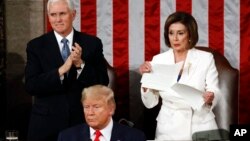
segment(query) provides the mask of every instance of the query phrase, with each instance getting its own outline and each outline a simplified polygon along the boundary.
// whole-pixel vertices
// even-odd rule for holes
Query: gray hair
[[[48,12],[51,4],[52,6],[52,4],[57,2],[62,1],[66,2],[68,6],[71,11],[75,10],[75,9],[74,5],[73,0],[48,0],[47,5],[47,10]]]

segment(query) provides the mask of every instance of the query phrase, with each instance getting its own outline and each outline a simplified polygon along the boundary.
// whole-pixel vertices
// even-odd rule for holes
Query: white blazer
[[[157,105],[159,101],[159,97],[163,98],[162,99],[162,106],[157,118],[156,140],[192,140],[192,134],[198,131],[211,130],[218,128],[212,110],[216,104],[220,96],[219,92],[218,83],[218,73],[215,64],[213,54],[193,48],[188,51],[181,78],[178,83],[186,84],[202,91],[209,91],[214,92],[214,98],[213,102],[211,106],[204,105],[199,111],[191,109],[191,106],[186,103],[184,99],[179,96],[174,91],[170,89],[166,91],[159,91],[159,93],[156,93],[149,89],[144,93],[141,87],[141,97],[144,105],[148,108],[152,108]],[[153,57],[152,62],[162,64],[175,64],[173,49],[170,48],[169,50],[163,53],[157,55]]]

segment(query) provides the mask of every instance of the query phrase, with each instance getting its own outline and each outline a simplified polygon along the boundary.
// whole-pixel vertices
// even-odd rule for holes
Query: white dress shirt
[[[111,119],[107,126],[104,128],[100,130],[101,134],[101,136],[99,138],[100,141],[110,141],[111,139],[112,130],[113,126],[113,120]],[[95,138],[95,129],[94,129],[90,127],[90,132],[91,140],[94,140]]]

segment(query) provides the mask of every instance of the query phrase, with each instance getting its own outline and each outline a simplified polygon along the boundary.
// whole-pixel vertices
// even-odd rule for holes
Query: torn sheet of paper
[[[175,82],[176,84],[177,78],[177,77],[181,68],[183,62],[182,62],[175,64],[171,65],[161,64],[156,64],[152,63],[152,71],[149,73],[144,73],[141,80],[142,86],[143,87],[158,90],[166,90],[170,88]]]
[[[174,84],[171,88],[182,97],[183,97],[190,106],[195,110],[199,110],[202,106],[204,104],[204,100],[202,95],[203,95],[204,92],[201,91],[197,89],[190,86],[183,84],[178,83]]]

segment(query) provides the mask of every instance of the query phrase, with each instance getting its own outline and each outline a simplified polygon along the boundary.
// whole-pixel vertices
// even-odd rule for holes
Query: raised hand
[[[149,61],[145,61],[139,68],[139,71],[142,75],[144,73],[148,73],[152,71],[152,67]]]

